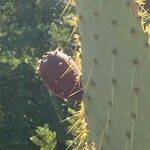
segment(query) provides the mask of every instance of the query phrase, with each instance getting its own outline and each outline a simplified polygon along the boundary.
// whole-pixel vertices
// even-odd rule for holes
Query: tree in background
[[[73,135],[66,133],[68,129],[68,122],[60,123],[68,116],[68,104],[63,100],[55,96],[50,96],[45,87],[42,83],[36,71],[37,60],[41,57],[43,53],[50,49],[53,49],[59,46],[61,47],[65,47],[65,51],[69,54],[72,54],[74,46],[67,42],[70,40],[71,28],[61,19],[59,19],[61,13],[64,7],[64,2],[59,0],[7,0],[9,1],[0,0],[0,136],[0,149],[7,150],[24,150],[37,149],[37,147],[30,142],[30,137],[34,132],[37,126],[41,126],[45,123],[49,123],[49,129],[56,132],[56,149],[64,150],[66,146],[65,140],[72,139]]]
[[[55,139],[56,137],[56,133],[49,130],[49,128],[47,124],[45,124],[44,127],[37,127],[35,135],[34,135],[30,138],[33,143],[34,143],[39,146],[40,146],[40,150],[53,150],[55,147],[56,143]]]
[[[12,56],[16,58],[23,59],[33,59],[41,57],[41,55],[49,49],[58,47],[58,42],[60,47],[65,45],[69,35],[70,30],[64,27],[67,25],[63,23],[59,18],[61,13],[63,9],[63,4],[64,3],[59,0],[25,0],[27,1],[21,0],[12,0],[4,1],[6,0],[1,0],[0,3],[0,51],[3,57],[11,58],[12,60]]]

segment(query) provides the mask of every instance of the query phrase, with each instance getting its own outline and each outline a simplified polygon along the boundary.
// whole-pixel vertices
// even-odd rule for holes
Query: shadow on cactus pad
[[[56,50],[55,51],[47,52],[43,57],[40,64],[39,69],[40,74],[44,83],[50,91],[56,95],[61,98],[69,99],[78,100],[82,99],[83,91],[82,83],[80,79],[81,75],[81,71],[76,63],[67,55],[60,51]]]

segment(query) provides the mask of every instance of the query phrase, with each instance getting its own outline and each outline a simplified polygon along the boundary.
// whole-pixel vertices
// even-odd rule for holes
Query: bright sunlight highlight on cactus
[[[150,118],[149,114],[150,108],[150,50],[147,36],[146,35],[149,31],[149,26],[144,24],[145,19],[149,14],[143,9],[144,1],[142,0],[120,0],[116,1],[108,0],[77,0],[76,3],[78,12],[79,24],[79,28],[81,37],[82,59],[82,76],[84,85],[88,85],[84,92],[84,102],[86,111],[86,115],[89,129],[89,141],[94,142],[97,150],[150,150]]]

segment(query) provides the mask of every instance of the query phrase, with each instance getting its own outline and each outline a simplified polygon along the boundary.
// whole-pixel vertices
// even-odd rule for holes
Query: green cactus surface
[[[82,76],[85,87],[84,102],[86,109],[86,114],[89,131],[89,141],[95,143],[96,150],[150,150],[150,50],[148,41],[148,37],[144,32],[142,26],[141,19],[138,14],[146,15],[142,9],[142,6],[132,0],[77,0],[76,4],[79,18],[79,28],[81,37],[82,53],[82,70],[83,74]],[[143,0],[138,0],[141,5]]]

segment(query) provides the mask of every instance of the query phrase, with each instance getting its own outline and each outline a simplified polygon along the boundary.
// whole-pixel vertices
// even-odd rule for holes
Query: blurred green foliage
[[[55,148],[56,142],[55,137],[56,139],[56,133],[49,130],[49,128],[47,124],[45,124],[44,127],[37,127],[35,135],[34,135],[30,138],[33,143],[34,143],[39,146],[40,146],[40,150],[53,150]]]
[[[29,0],[23,1],[25,0],[10,0],[6,1],[4,0],[0,0],[0,50],[1,56],[9,58],[13,57],[21,59],[26,58],[30,59],[34,59],[40,57],[45,52],[51,48],[56,48],[58,45],[63,47],[66,43],[68,39],[70,30],[69,30],[60,17],[61,12],[63,11],[64,5],[63,1],[57,0]]]
[[[55,138],[53,133],[57,133],[53,147],[54,146],[56,150],[64,150],[66,147],[66,140],[72,140],[74,135],[66,133],[70,124],[69,122],[60,122],[63,120],[69,115],[68,108],[68,103],[62,99],[48,93],[47,89],[43,84],[36,70],[37,62],[46,51],[60,47],[65,47],[65,52],[71,55],[73,53],[74,45],[68,42],[72,30],[67,23],[60,19],[60,15],[62,12],[65,4],[64,1],[58,0],[0,0],[0,150],[37,150],[40,148],[31,142],[30,137],[34,134],[37,127],[41,127],[39,130],[47,133],[47,137],[50,133],[51,139]],[[49,131],[47,127],[42,127],[46,122],[49,126]]]
[[[61,123],[61,121],[67,117],[68,113],[68,108],[67,104],[63,100],[58,98],[54,96],[50,96],[46,88],[40,80],[34,69],[30,64],[24,63],[19,64],[16,68],[12,68],[11,65],[1,63],[0,71],[5,66],[5,70],[1,71],[0,74],[0,113],[0,149],[6,150],[7,146],[11,144],[11,148],[12,149],[8,148],[9,150],[13,149],[13,143],[15,146],[15,150],[18,145],[18,149],[24,145],[28,145],[28,149],[33,149],[34,146],[31,143],[29,139],[32,134],[37,126],[41,126],[45,123],[49,124],[51,130],[55,130],[57,134],[57,144],[65,147],[65,140],[71,136],[66,135],[68,123],[67,122]]]

